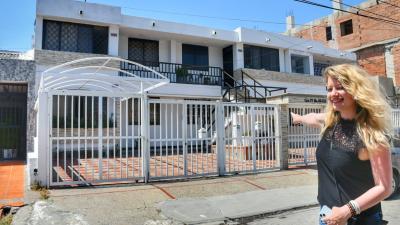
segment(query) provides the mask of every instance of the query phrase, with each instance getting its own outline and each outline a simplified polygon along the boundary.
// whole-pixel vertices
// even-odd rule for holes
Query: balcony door
[[[225,47],[223,50],[223,68],[225,72],[226,72],[233,77],[233,46],[231,45],[232,46]],[[234,80],[230,77],[224,74],[224,80],[227,82],[232,86],[234,85]]]

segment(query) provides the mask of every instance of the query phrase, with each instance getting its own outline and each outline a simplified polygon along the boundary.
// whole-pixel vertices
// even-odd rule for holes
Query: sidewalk
[[[136,184],[120,186],[104,186],[84,188],[55,189],[50,191],[50,200],[39,202],[21,209],[14,218],[14,224],[65,224],[67,220],[72,224],[108,225],[131,224],[222,224],[226,221],[237,221],[241,219],[249,220],[251,217],[268,214],[300,207],[316,205],[317,187],[316,169],[298,169],[257,174],[253,175],[240,175],[224,177],[197,179],[175,182],[155,182],[148,184]]]

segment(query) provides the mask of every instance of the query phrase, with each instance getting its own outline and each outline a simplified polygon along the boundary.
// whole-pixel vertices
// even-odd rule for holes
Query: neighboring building
[[[182,135],[181,127],[187,126],[185,143],[204,146],[200,138],[209,135],[208,152],[215,147],[215,134],[216,100],[231,102],[266,102],[267,97],[289,94],[298,94],[296,101],[310,103],[307,94],[311,97],[325,95],[325,84],[320,72],[329,65],[340,63],[355,63],[355,54],[329,48],[316,41],[309,41],[274,33],[242,28],[238,28],[232,31],[124,15],[119,7],[68,0],[37,0],[34,42],[34,46],[28,72],[15,69],[13,73],[5,72],[9,77],[1,77],[1,85],[22,76],[21,80],[28,86],[27,146],[30,175],[39,173],[40,180],[48,182],[51,176],[56,175],[51,182],[68,181],[82,181],[80,168],[75,168],[73,163],[84,164],[79,157],[85,142],[85,158],[87,147],[91,147],[91,157],[107,157],[93,151],[104,148],[112,148],[120,148],[130,152],[128,157],[137,157],[134,153],[147,133],[152,154],[169,146],[173,152],[182,147],[185,138],[160,141],[170,135]],[[240,121],[236,119],[225,124],[236,129],[236,134],[251,134],[251,126],[236,126]],[[150,99],[148,103],[138,93],[143,93],[139,84],[161,82],[156,88],[149,90],[146,94]],[[249,121],[251,110],[229,112]],[[186,100],[202,100],[197,107],[192,101],[185,110],[182,105],[173,105]],[[140,117],[144,104],[149,104],[149,118]],[[148,132],[142,135],[141,119],[148,119]],[[34,142],[35,112],[33,106],[39,111],[37,118],[38,131]],[[45,88],[56,90],[48,97],[43,97]],[[96,97],[89,93],[90,89],[103,90]],[[254,112],[261,117],[266,111],[257,108]],[[102,74],[97,73],[107,65],[109,71]],[[19,65],[27,64],[21,59],[13,59]],[[90,179],[101,180],[101,175],[93,175]],[[169,78],[161,81],[156,76]],[[32,173],[33,168],[38,168],[39,172]],[[139,77],[138,84],[132,83]],[[263,130],[271,127],[265,124]],[[168,103],[158,102],[169,99]],[[109,129],[115,130],[111,136]],[[63,70],[53,74],[59,68]],[[269,119],[274,113],[268,113]],[[65,74],[75,77],[70,79]],[[262,134],[270,135],[272,131]],[[263,128],[260,123],[257,129]],[[133,79],[129,74],[136,75]]]
[[[293,16],[287,18],[288,26],[285,34],[305,39],[318,41],[329,47],[354,52],[357,56],[357,61],[359,65],[365,69],[371,74],[386,77],[392,79],[395,86],[400,87],[400,40],[399,25],[379,21],[345,12],[335,10],[332,14],[308,23],[302,26],[295,27]],[[332,7],[336,9],[346,10],[352,12],[393,21],[396,23],[400,22],[400,1],[396,0],[377,1],[373,0],[369,0],[351,8],[344,8],[341,0],[333,1]],[[387,95],[393,95],[393,91]]]

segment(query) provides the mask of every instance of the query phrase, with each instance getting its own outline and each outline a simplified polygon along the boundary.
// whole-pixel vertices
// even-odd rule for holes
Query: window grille
[[[90,25],[86,25],[74,23],[63,22],[44,20],[43,39],[43,48],[49,50],[90,53],[99,54],[108,54],[108,27],[103,27]]]

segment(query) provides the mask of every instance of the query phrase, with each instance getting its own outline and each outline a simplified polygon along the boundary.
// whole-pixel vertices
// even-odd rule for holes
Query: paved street
[[[313,207],[311,208],[288,212],[272,216],[262,219],[257,220],[249,223],[246,225],[305,225],[309,225],[318,224],[317,220],[319,220],[317,216],[319,211],[318,207]],[[384,219],[390,222],[388,224],[400,224],[400,216],[399,212],[400,206],[400,194],[398,193],[395,197],[389,200],[384,201],[383,204]]]

